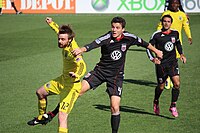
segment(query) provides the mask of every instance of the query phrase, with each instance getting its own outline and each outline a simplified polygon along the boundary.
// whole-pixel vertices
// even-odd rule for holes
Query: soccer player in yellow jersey
[[[178,31],[179,32],[179,36],[181,44],[182,44],[182,30],[183,28],[187,36],[189,44],[191,45],[192,43],[192,39],[189,23],[189,21],[185,13],[184,12],[179,10],[180,4],[179,0],[170,0],[169,3],[169,7],[167,11],[163,12],[162,17],[161,15],[161,19],[164,15],[169,15],[173,18],[173,22],[171,26],[171,29],[174,29]],[[173,87],[173,85],[169,77],[168,78],[166,84],[165,89],[171,89],[169,88]],[[162,28],[162,24],[160,21],[157,28],[157,30],[161,30]],[[180,56],[177,50],[176,49],[176,54],[177,58],[180,58]]]
[[[47,96],[54,95],[60,95],[59,111],[58,116],[59,125],[58,132],[61,133],[68,133],[67,122],[68,115],[72,109],[74,105],[74,104],[78,97],[81,89],[81,85],[80,78],[85,74],[86,70],[86,66],[84,60],[83,60],[81,55],[73,56],[72,51],[78,47],[77,43],[73,40],[75,35],[71,28],[67,25],[62,25],[58,30],[58,25],[53,22],[49,22],[50,18],[45,19],[49,25],[54,29],[57,34],[58,32],[58,47],[62,49],[63,63],[63,73],[58,77],[48,82],[41,87],[36,91],[36,93],[38,97],[38,102],[39,116],[35,118],[27,123],[29,125],[46,124],[45,118],[48,117],[44,114],[46,113],[47,100]]]

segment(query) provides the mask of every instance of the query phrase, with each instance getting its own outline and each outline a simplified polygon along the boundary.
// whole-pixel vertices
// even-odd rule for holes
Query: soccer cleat
[[[170,107],[169,110],[171,112],[172,116],[177,117],[178,117],[178,112],[176,108],[177,107]]]
[[[37,124],[45,125],[51,121],[53,117],[52,118],[51,114],[44,114],[42,115],[41,115],[37,117],[34,118],[34,119],[27,122],[28,125],[32,126],[39,125]],[[39,118],[39,117],[42,117],[40,121]]]
[[[160,111],[159,104],[154,102],[153,107],[155,114],[158,115],[160,114]]]
[[[15,13],[18,15],[19,14],[23,14],[21,13],[23,12],[19,11]]]

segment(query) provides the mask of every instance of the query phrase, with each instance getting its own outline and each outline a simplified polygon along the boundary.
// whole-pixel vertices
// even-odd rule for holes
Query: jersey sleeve
[[[56,32],[57,35],[59,31],[59,25],[53,21],[48,25]]]
[[[177,30],[177,37],[176,46],[177,50],[180,55],[183,54],[182,46],[179,38],[179,32]]]
[[[111,36],[111,32],[109,30],[109,32],[101,36],[89,44],[88,44],[84,46],[87,50],[86,52],[90,51],[91,50],[99,47],[103,45]]]
[[[155,56],[154,55],[151,50],[147,49],[146,50],[147,55],[150,60],[153,60]],[[154,34],[153,34],[149,42],[152,46],[154,46],[156,42],[155,37],[154,39]]]
[[[186,14],[184,12],[183,19],[183,27],[186,34],[188,38],[192,38],[189,24],[189,20],[187,18]]]

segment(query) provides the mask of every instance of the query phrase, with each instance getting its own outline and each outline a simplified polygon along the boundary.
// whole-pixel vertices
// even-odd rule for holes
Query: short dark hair
[[[122,26],[122,28],[125,28],[126,24],[125,18],[124,20],[122,17],[114,17],[111,22],[111,26],[113,22],[114,23],[120,23]]]
[[[173,23],[173,18],[168,14],[166,15],[164,15],[161,19],[160,21],[163,22],[165,17],[167,17],[171,19],[171,23]]]
[[[59,34],[68,34],[68,39],[73,39],[75,36],[75,34],[69,25],[63,25],[59,27]]]

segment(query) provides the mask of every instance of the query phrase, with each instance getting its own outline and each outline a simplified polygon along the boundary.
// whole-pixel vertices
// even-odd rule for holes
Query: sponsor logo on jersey
[[[174,44],[172,42],[168,41],[166,44],[165,42],[164,49],[169,52],[173,50],[174,48]]]
[[[117,50],[113,51],[111,54],[111,58],[116,61],[117,60],[119,60],[122,56],[122,55],[121,51]]]

